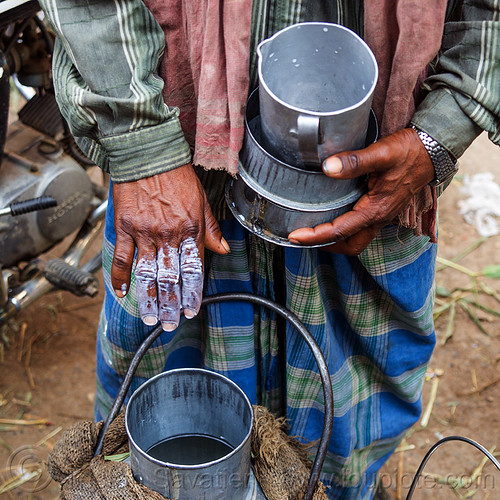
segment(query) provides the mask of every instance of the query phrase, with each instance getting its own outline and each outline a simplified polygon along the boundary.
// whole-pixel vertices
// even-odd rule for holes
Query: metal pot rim
[[[295,171],[302,176],[321,176],[325,177],[324,171],[307,170],[303,168],[292,165],[278,158],[264,148],[261,143],[257,140],[252,131],[250,126],[250,122],[254,117],[249,120],[248,111],[248,106],[251,101],[258,98],[258,87],[252,91],[247,101],[247,109],[244,120],[245,124],[245,130],[246,136],[244,141],[250,141],[259,151],[259,152],[268,157],[277,165],[283,168]],[[365,147],[376,141],[379,133],[377,120],[373,108],[370,108],[369,122],[367,134],[367,140]],[[240,168],[245,169],[244,165],[240,160]],[[242,149],[245,147],[245,142]]]
[[[224,375],[209,370],[198,368],[178,368],[163,372],[149,379],[145,382],[132,394],[126,407],[125,416],[125,427],[128,438],[135,448],[143,457],[157,465],[163,466],[172,469],[189,470],[204,469],[225,460],[239,452],[246,444],[250,439],[253,426],[254,417],[252,405],[243,390],[234,382]],[[161,461],[155,458],[150,455],[138,445],[132,437],[128,426],[129,408],[130,404],[136,396],[146,390],[149,385],[153,383],[158,379],[174,375],[182,372],[183,373],[189,372],[208,375],[222,380],[232,386],[241,394],[250,410],[250,428],[240,444],[229,453],[216,460],[199,464],[191,465],[184,465]]]
[[[271,243],[282,246],[287,247],[303,249],[308,249],[319,248],[335,244],[335,242],[329,242],[318,244],[309,245],[292,243],[286,238],[280,236],[272,232],[268,229],[257,232],[245,215],[239,211],[233,195],[233,184],[238,181],[245,182],[241,179],[228,177],[225,188],[225,196],[228,207],[235,219],[246,229],[251,233]],[[287,211],[293,211],[293,209],[283,207],[278,204],[266,199],[266,202],[272,204],[279,209]],[[264,197],[257,193],[258,196]]]
[[[313,116],[336,116],[356,109],[362,106],[365,102],[371,98],[378,80],[379,71],[377,62],[373,53],[365,41],[353,31],[339,24],[323,22],[303,22],[288,26],[279,31],[269,38],[260,42],[257,47],[258,61],[258,71],[259,81],[263,86],[268,94],[275,100],[282,105],[298,113]],[[279,35],[289,30],[308,25],[313,25],[337,28],[348,32],[356,38],[367,50],[374,64],[374,80],[370,88],[363,99],[348,107],[339,110],[326,112],[316,112],[293,106],[279,98],[268,86],[262,74],[262,62],[263,60],[262,47],[273,40]]]
[[[245,184],[257,193],[269,201],[279,206],[284,209],[297,211],[319,213],[336,209],[358,200],[364,192],[365,183],[361,182],[348,193],[344,196],[331,201],[323,202],[317,202],[313,201],[306,203],[285,198],[270,192],[254,181],[252,177],[245,171],[240,161],[240,167],[239,176],[244,180]]]

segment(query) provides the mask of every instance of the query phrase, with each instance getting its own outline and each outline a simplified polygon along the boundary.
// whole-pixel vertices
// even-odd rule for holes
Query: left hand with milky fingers
[[[197,315],[202,301],[203,277],[203,260],[205,248],[222,255],[230,251],[228,244],[222,236],[219,226],[213,215],[205,193],[190,163],[173,170],[135,181],[113,184],[114,212],[116,235],[116,243],[111,272],[111,282],[117,296],[122,298],[129,290],[135,250],[137,249],[137,260],[135,275],[137,301],[140,317],[146,325],[152,326],[160,321],[164,330],[171,331],[178,327],[182,308],[185,318],[190,319]]]
[[[313,228],[300,228],[290,233],[288,237],[292,243],[311,245],[336,242],[325,249],[333,252],[348,255],[357,255],[363,251],[382,228],[386,225],[393,223],[394,219],[406,208],[413,195],[434,179],[435,174],[431,159],[416,132],[412,129],[402,129],[361,150],[343,152],[327,158],[323,164],[323,172],[330,177],[340,179],[349,179],[368,174],[368,190],[358,201],[352,210],[327,223],[321,224]]]

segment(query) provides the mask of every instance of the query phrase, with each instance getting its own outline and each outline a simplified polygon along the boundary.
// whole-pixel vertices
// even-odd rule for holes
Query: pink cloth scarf
[[[440,49],[447,3],[445,0],[364,0],[364,13],[365,40],[374,53],[379,65],[379,80],[374,94],[373,107],[380,125],[381,137],[386,136],[408,125],[417,106],[421,85],[426,75],[427,66],[435,57]],[[436,220],[437,208],[435,188],[425,186],[411,201],[408,207],[399,217],[400,224],[413,229],[416,235],[427,234],[434,243],[436,239]]]
[[[223,169],[234,175],[238,172],[238,154],[243,142],[244,128],[244,115],[249,83],[249,55],[252,0],[143,0],[165,32],[166,48],[159,75],[165,80],[164,96],[165,102],[180,109],[180,119],[186,138],[194,150],[193,164],[209,169]]]

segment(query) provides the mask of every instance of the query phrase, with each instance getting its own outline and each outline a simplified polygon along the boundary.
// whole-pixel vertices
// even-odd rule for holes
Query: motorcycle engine
[[[5,216],[0,218],[0,267],[7,267],[32,258],[47,250],[72,232],[81,227],[91,210],[94,197],[92,183],[87,173],[75,160],[65,153],[59,143],[52,138],[20,122],[9,125],[0,171],[0,208],[8,207],[11,203],[43,196],[52,196],[58,202],[56,207],[16,216]]]
[[[67,142],[68,134],[55,100],[51,77],[51,55],[53,48],[53,36],[44,23],[38,2],[31,0],[19,0],[15,2],[0,2],[0,209],[6,208],[12,203],[50,195],[58,202],[56,207],[15,216],[7,215],[0,217],[0,269],[17,265],[38,256],[82,226],[95,204],[94,188],[87,172],[81,165],[87,165]],[[13,78],[18,81],[17,89],[28,100],[18,114],[19,121],[8,123],[10,90]],[[30,88],[32,95],[25,91]]]

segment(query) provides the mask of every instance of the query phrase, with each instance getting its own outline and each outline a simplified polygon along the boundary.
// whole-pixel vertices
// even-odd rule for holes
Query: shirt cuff
[[[108,169],[114,182],[128,182],[151,176],[168,171],[191,162],[191,155],[190,148],[184,136],[178,118],[173,118],[161,124],[143,128],[115,136],[101,138],[99,142],[106,152],[106,161]]]
[[[483,130],[471,120],[468,115],[464,113],[455,98],[449,90],[445,89],[436,89],[429,93],[419,107],[411,119],[411,123],[421,130],[425,132],[445,148],[457,159],[461,156],[474,140]]]

